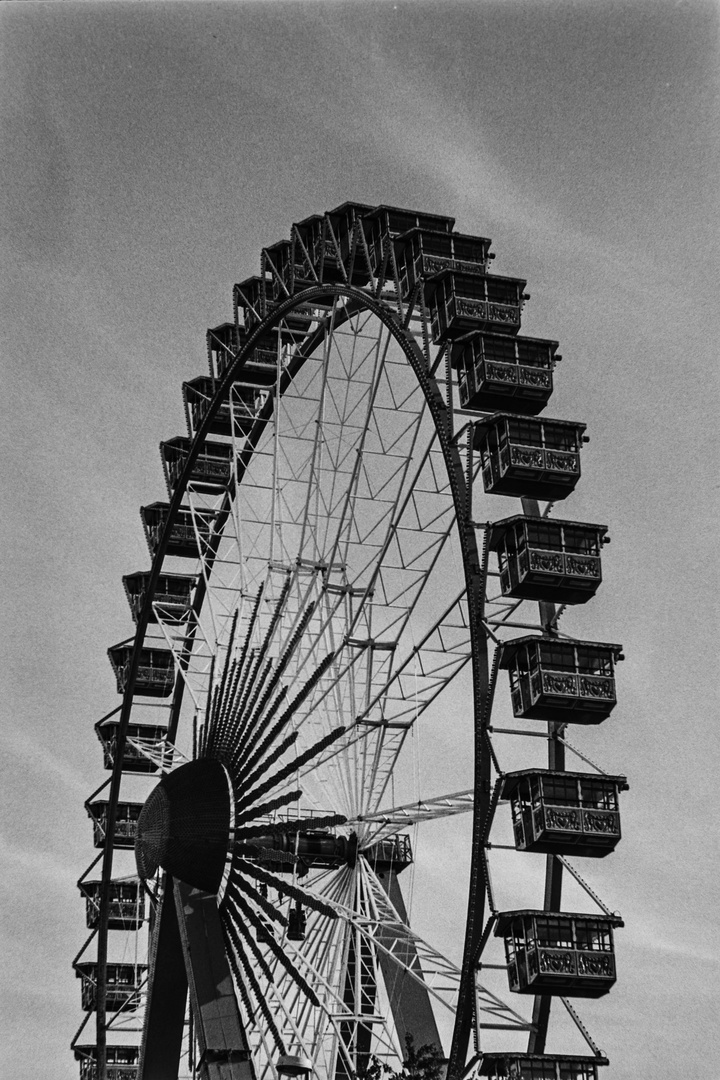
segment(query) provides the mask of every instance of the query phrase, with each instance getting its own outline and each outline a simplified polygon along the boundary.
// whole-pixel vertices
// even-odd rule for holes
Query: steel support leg
[[[254,1073],[248,1045],[237,1003],[225,946],[216,895],[203,892],[177,881],[174,890],[180,937],[185,965],[199,1051],[198,1071],[202,1080],[254,1080]]]
[[[406,1045],[406,1035],[412,1035],[416,1050],[425,1045],[434,1045],[442,1052],[442,1046],[429,995],[426,989],[418,983],[381,951],[379,955],[379,961],[389,999],[393,1018],[403,1053]],[[383,929],[378,936],[380,944],[393,948],[393,952],[403,964],[422,975],[420,963],[413,941],[406,939],[398,942],[391,931]],[[407,914],[397,874],[394,870],[387,870],[380,878],[381,883],[402,921],[407,924]]]
[[[343,997],[345,1005],[357,1016],[373,1014],[376,1003],[376,986],[371,974],[372,967],[369,945],[361,939],[358,946],[355,936],[355,931],[351,928]],[[370,1063],[370,1054],[372,1035],[371,1027],[357,1020],[342,1020],[340,1024],[340,1037],[350,1054],[355,1060],[355,1070],[350,1070],[342,1054],[338,1054],[336,1069],[336,1080],[351,1080],[367,1071]]]
[[[138,1080],[177,1080],[180,1062],[188,986],[173,891],[173,879],[166,874],[163,890],[151,935],[150,974],[145,1026],[140,1058]]]

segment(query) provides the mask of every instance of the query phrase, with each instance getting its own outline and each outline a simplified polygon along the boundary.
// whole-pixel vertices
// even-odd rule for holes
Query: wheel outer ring
[[[143,606],[138,616],[132,654],[116,737],[116,751],[108,801],[105,847],[103,853],[97,959],[98,998],[97,1005],[97,1074],[103,1080],[106,1072],[106,980],[109,891],[113,858],[113,840],[125,747],[140,656],[152,609],[152,600],[168,546],[173,521],[178,514],[195,463],[217,413],[246,358],[265,334],[276,327],[294,307],[328,295],[347,298],[351,301],[342,312],[347,317],[367,309],[382,322],[401,347],[420,384],[436,428],[452,491],[466,583],[471,641],[474,712],[475,791],[470,883],[460,990],[447,1076],[448,1080],[458,1080],[464,1073],[473,1012],[474,962],[481,935],[485,902],[485,871],[482,858],[482,831],[490,800],[490,761],[484,747],[484,730],[482,726],[488,692],[489,677],[486,634],[483,628],[484,600],[484,576],[479,557],[475,527],[467,515],[467,486],[457,444],[452,439],[449,410],[416,342],[385,304],[353,285],[327,283],[310,287],[282,301],[257,327],[217,385],[212,403],[193,439],[179,481],[171,497],[166,524],[154,556]],[[307,357],[313,352],[325,332],[324,324],[303,343],[281,382],[281,394]],[[178,679],[173,699],[169,734],[179,715],[184,683]],[[252,451],[264,425],[264,418],[249,436]],[[196,590],[201,605],[204,597],[204,583],[201,579]]]

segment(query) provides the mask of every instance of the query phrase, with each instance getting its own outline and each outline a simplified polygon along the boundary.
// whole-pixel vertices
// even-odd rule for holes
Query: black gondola
[[[461,407],[468,410],[489,411],[509,409],[518,414],[535,415],[545,407],[553,391],[553,366],[562,359],[557,352],[558,342],[544,339],[489,333],[476,333],[466,339],[453,345],[451,355],[452,366],[458,371],[459,398]]]
[[[234,285],[233,290],[233,300],[235,323],[236,327],[247,335],[264,319],[268,312],[267,296],[272,287],[270,282],[265,278],[258,275],[254,275]]]
[[[216,327],[207,330],[206,336],[208,359],[211,378],[221,378],[231,362],[246,340],[246,335],[233,322],[226,322]]]
[[[162,746],[167,734],[167,728],[162,725],[131,723],[127,729],[127,739],[125,743],[122,762],[122,772],[127,773],[153,773],[157,771],[158,765],[134,744],[132,739],[146,746],[157,747]],[[103,748],[104,767],[112,770],[115,761],[119,723],[118,718],[102,721],[95,725],[95,730]]]
[[[240,382],[261,386],[271,385],[275,381],[279,338],[281,345],[287,342],[295,342],[297,335],[289,330],[276,328],[263,335],[250,352],[246,356],[237,377]],[[207,332],[208,357],[211,382],[209,386],[210,396],[217,382],[224,376],[231,362],[248,341],[248,335],[232,323],[226,323]],[[208,384],[204,384],[205,393],[208,394]]]
[[[486,274],[490,260],[495,257],[488,251],[492,242],[489,238],[453,232],[441,232],[418,228],[414,228],[396,238],[394,244],[402,294],[407,298],[417,282],[447,270],[473,274]]]
[[[234,285],[233,296],[235,323],[240,332],[244,332],[246,339],[256,329],[260,322],[270,315],[282,300],[286,298],[283,293],[275,298],[272,278],[264,274],[251,277]],[[283,330],[304,335],[315,316],[311,306],[298,306],[284,316],[282,323]]]
[[[140,987],[148,965],[138,964],[107,963],[105,983],[106,991],[106,1006],[108,1010],[115,1011],[121,1009],[125,1012],[137,1010],[140,1006]],[[82,962],[75,965],[76,976],[81,979],[82,1010],[89,1012],[94,1011],[97,1007],[97,962]]]
[[[336,281],[342,279],[342,273],[332,273],[338,270],[339,266],[338,252],[328,234],[325,214],[314,214],[294,224],[292,230],[295,265],[308,275],[304,278],[309,284],[315,284],[320,281]]]
[[[117,807],[113,844],[113,848],[134,849],[138,820],[144,804],[131,802],[118,802]],[[87,805],[87,813],[93,823],[93,841],[96,848],[104,848],[107,823],[108,800],[96,800]]]
[[[527,281],[504,276],[469,274],[447,270],[428,280],[425,287],[425,298],[430,310],[432,339],[437,344],[475,330],[487,330],[515,334],[520,329],[522,308],[529,295],[523,292]]]
[[[620,644],[585,641],[575,641],[553,637],[526,636],[505,642],[500,646],[499,666],[509,672],[513,713],[519,718],[590,724],[600,723],[608,717],[616,705],[615,664],[624,658]]]
[[[513,1053],[504,1052],[494,1053],[483,1052],[477,1075],[493,1080],[598,1080],[598,1067],[608,1065],[609,1060],[601,1055],[592,1057],[577,1055],[561,1055],[533,1054],[521,1052]]]
[[[136,1046],[124,1045],[106,1045],[107,1080],[137,1080],[138,1075],[140,1048]],[[80,1080],[98,1080],[97,1053],[97,1047],[89,1045],[74,1046],[74,1054],[76,1059],[80,1064],[79,1072]]]
[[[145,894],[140,885],[139,881],[111,880],[109,884],[108,915],[108,930],[138,930],[145,918]],[[78,887],[86,902],[86,922],[88,929],[94,929],[99,925],[102,884],[100,880],[78,882]]]
[[[151,697],[168,697],[172,693],[175,679],[175,671],[172,651],[162,648],[145,647],[140,649],[140,654],[133,694]],[[108,655],[116,677],[118,694],[124,694],[128,679],[133,650],[132,644],[126,643],[117,645],[108,649]]]
[[[503,775],[500,798],[510,800],[516,849],[549,854],[573,854],[584,857],[603,857],[614,850],[621,837],[619,805],[619,792],[629,788],[625,776],[616,776],[531,769],[509,773]]]
[[[155,608],[156,604],[164,621],[178,621],[186,615],[191,605],[192,592],[197,580],[194,576],[164,573],[158,576],[153,598],[149,622],[157,622],[158,618]],[[134,622],[137,622],[146,598],[152,571],[144,571],[123,576],[123,584]]]
[[[374,209],[371,205],[348,201],[328,212],[327,219],[350,283],[359,286],[366,285],[371,278],[371,270],[365,252],[364,235],[361,222],[363,217]],[[337,280],[344,280],[341,272]]]
[[[172,526],[166,552],[167,554],[185,558],[197,559],[210,542],[211,526],[217,515],[213,511],[203,510],[194,511],[187,507],[182,507],[178,512]],[[169,503],[157,502],[141,508],[140,513],[150,553],[154,555],[158,548],[168,519]]]
[[[273,303],[280,302],[295,293],[316,283],[316,277],[300,245],[296,245],[292,240],[283,240],[263,249],[261,257],[262,274],[265,284],[267,298]]]
[[[381,204],[363,216],[362,222],[367,244],[373,273],[377,274],[382,267],[388,247],[387,242],[412,229],[419,228],[430,231],[451,233],[456,219],[442,215],[429,214]]]
[[[623,926],[623,920],[616,916],[564,913],[525,909],[498,913],[494,935],[504,938],[510,991],[521,994],[541,994],[596,998],[607,993],[616,980],[613,932],[615,927]]]
[[[287,342],[295,342],[295,335],[285,329],[271,331],[262,337],[254,347],[247,354],[237,374],[237,381],[232,390],[233,409],[240,418],[242,424],[242,403],[246,404],[249,416],[254,419],[266,399],[267,388],[275,384],[277,380],[278,364],[278,350]],[[282,352],[279,359],[282,365]]]
[[[517,598],[574,604],[587,602],[597,590],[601,581],[601,547],[608,542],[606,526],[594,524],[517,515],[494,523],[490,528],[489,547],[498,554],[502,594]]]
[[[208,412],[215,395],[216,381],[206,376],[199,376],[182,384],[183,399],[186,411],[189,435],[193,436],[201,426]],[[225,398],[221,403],[208,429],[209,434],[229,435],[232,431],[229,401]]]
[[[260,385],[274,382],[276,373],[276,353],[272,352],[269,356],[255,356],[263,350],[257,349],[246,360],[237,381],[232,386],[227,397],[222,400],[208,428],[208,433],[232,437],[233,431],[238,438],[250,432],[266,396]],[[204,421],[215,395],[216,385],[215,381],[206,376],[200,376],[183,384],[183,396],[186,408],[189,434],[194,435]]]
[[[230,444],[205,441],[194,463],[188,481],[196,491],[212,492],[220,488],[226,488],[233,476],[233,448]],[[171,496],[178,485],[184,469],[191,445],[191,441],[188,437],[179,436],[160,443],[161,458],[168,491]]]
[[[580,450],[584,440],[585,424],[569,421],[533,418],[505,413],[496,413],[477,422],[474,427],[474,446],[481,454],[483,483],[486,493],[517,496],[527,496],[544,500],[560,500],[570,494],[580,478]]]

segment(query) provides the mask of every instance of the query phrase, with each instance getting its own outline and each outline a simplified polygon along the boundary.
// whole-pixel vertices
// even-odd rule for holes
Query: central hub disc
[[[174,877],[205,892],[216,893],[220,887],[230,843],[231,811],[230,789],[226,770],[217,760],[201,759],[183,765],[165,776],[150,794],[139,816],[135,845],[136,862],[139,875],[143,880],[152,877],[160,867]]]

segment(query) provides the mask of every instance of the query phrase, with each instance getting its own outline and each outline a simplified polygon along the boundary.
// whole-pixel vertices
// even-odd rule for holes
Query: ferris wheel
[[[209,371],[182,386],[188,433],[160,443],[168,499],[140,509],[152,565],[123,578],[136,633],[108,650],[123,703],[96,724],[109,777],[86,802],[98,855],[80,880],[90,934],[75,960],[85,1018],[72,1044],[84,1080],[176,1080],[180,1077],[351,1080],[375,1069],[397,1072],[418,1047],[435,1047],[435,1073],[509,1080],[595,1080],[606,1061],[569,999],[602,997],[615,982],[614,931],[621,924],[567,857],[594,860],[611,852],[620,838],[618,797],[627,782],[596,767],[567,737],[567,726],[600,723],[613,710],[619,645],[576,638],[559,628],[564,607],[586,603],[599,586],[606,526],[568,520],[550,512],[578,483],[584,423],[540,417],[552,393],[558,342],[518,335],[526,281],[490,273],[490,240],[454,231],[454,218],[347,202],[292,226],[291,237],[263,250],[259,274],[234,286],[232,319],[207,333]],[[529,865],[540,871],[542,894],[524,906],[515,885]],[[588,901],[579,911],[563,910],[563,883],[570,881]],[[558,1012],[582,1044],[553,1043]]]

